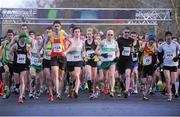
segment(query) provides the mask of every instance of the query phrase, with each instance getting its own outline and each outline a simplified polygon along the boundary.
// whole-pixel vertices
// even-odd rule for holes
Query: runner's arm
[[[116,57],[119,58],[120,52],[119,53],[119,48],[117,42],[116,43]]]
[[[101,51],[102,43],[101,41],[100,44],[99,42],[96,48],[95,53],[100,56],[101,55]]]
[[[30,60],[32,55],[31,52],[31,48],[28,44],[27,46],[27,52],[28,50],[27,56],[29,59]]]
[[[10,60],[13,61],[13,57],[14,53],[17,49],[17,44],[13,44],[11,48],[10,47],[9,55],[8,55]]]

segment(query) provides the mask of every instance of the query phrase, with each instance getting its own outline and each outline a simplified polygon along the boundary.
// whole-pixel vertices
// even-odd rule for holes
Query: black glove
[[[95,53],[91,53],[90,55],[89,53],[89,57],[92,59],[96,54]]]
[[[153,69],[156,70],[158,66],[157,64],[154,64]]]
[[[108,54],[106,53],[100,55],[103,57],[106,58],[108,57]]]
[[[176,62],[178,61],[178,56],[177,56],[173,58],[173,61]]]
[[[32,78],[31,81],[31,86],[34,87],[36,83],[36,79],[34,78]]]
[[[114,62],[118,62],[119,58],[117,57],[112,61]]]

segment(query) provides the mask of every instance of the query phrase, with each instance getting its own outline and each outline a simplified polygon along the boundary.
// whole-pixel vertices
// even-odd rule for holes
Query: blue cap
[[[155,37],[156,37],[154,32],[148,32],[148,41],[152,41],[151,40],[155,41]]]

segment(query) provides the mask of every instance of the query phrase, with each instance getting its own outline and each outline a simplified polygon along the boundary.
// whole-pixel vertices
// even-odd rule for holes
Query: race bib
[[[164,63],[168,64],[172,64],[173,60],[173,52],[169,52],[171,51],[167,52],[166,52],[165,56]]]
[[[152,62],[152,56],[144,56],[143,59],[143,64],[146,65],[150,65]]]
[[[45,53],[45,57],[46,59],[50,59],[51,57],[51,50],[46,50]]]
[[[108,53],[108,58],[110,59],[114,59],[115,58],[115,54],[113,53]]]
[[[40,64],[39,63],[39,62],[38,58],[34,57],[32,57],[31,60],[31,64],[36,65]]]
[[[165,54],[165,58],[169,60],[172,60],[173,58],[173,52],[168,52]]]
[[[17,57],[17,63],[21,64],[25,64],[26,62],[26,55],[24,54],[18,54]]]
[[[92,58],[90,57],[91,55],[92,54],[96,52],[93,50],[89,50],[86,52],[89,60],[90,59]]]
[[[61,44],[57,43],[55,43],[54,46],[54,52],[62,52],[62,49]]]
[[[76,53],[67,54],[67,61],[81,61],[82,59],[82,57],[80,53],[78,52],[74,52]]]
[[[129,47],[124,47],[122,53],[123,56],[130,56],[130,52],[131,48]]]

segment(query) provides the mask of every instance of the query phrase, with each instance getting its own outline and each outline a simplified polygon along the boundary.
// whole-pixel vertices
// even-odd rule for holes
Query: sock
[[[17,83],[15,87],[19,89],[19,83],[18,85]]]
[[[171,88],[172,94],[175,94],[175,84],[172,84],[172,90]]]
[[[90,92],[92,88],[92,82],[93,81],[89,80],[87,82],[89,90]]]
[[[176,93],[178,93],[179,83],[179,81],[176,81],[175,83],[175,87]]]

